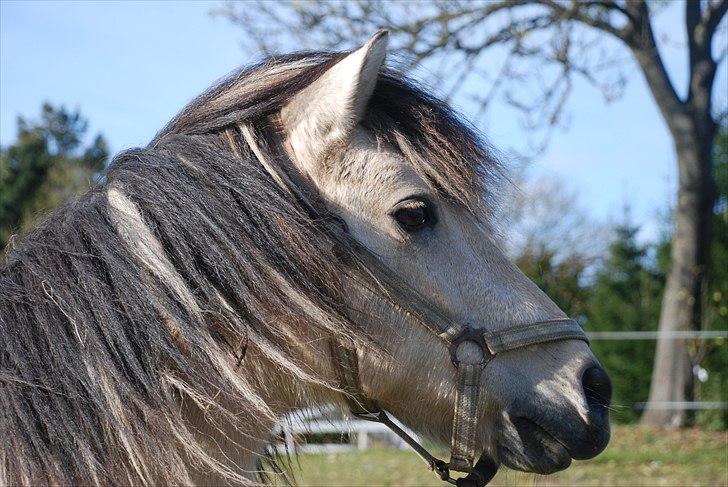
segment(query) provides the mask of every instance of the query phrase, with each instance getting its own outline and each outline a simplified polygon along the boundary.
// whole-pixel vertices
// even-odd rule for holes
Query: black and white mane
[[[233,482],[246,483],[230,458],[212,453],[216,443],[188,415],[196,410],[208,426],[226,425],[245,437],[274,416],[270,393],[280,377],[291,377],[298,388],[285,392],[306,405],[309,384],[333,388],[301,361],[317,338],[323,341],[340,336],[376,350],[377,346],[347,314],[341,276],[367,277],[338,223],[293,170],[282,147],[278,114],[288,99],[318,77],[345,54],[309,53],[271,59],[234,73],[191,103],[146,147],[123,152],[113,160],[102,184],[49,216],[45,223],[10,250],[0,277],[0,485],[50,485],[190,483],[195,471],[213,471]],[[394,145],[437,191],[466,208],[478,205],[499,169],[474,132],[440,102],[397,73],[382,70],[363,125],[379,139]]]

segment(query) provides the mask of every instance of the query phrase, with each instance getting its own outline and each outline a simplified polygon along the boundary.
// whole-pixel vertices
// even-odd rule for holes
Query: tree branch
[[[700,136],[712,137],[715,127],[711,112],[712,91],[717,67],[716,61],[712,57],[712,36],[715,29],[715,25],[710,32],[708,22],[720,22],[720,8],[728,8],[728,0],[722,0],[717,4],[709,4],[702,15],[699,2],[687,2],[685,11],[687,31],[690,74],[687,102],[694,120],[696,130]]]
[[[465,84],[470,72],[478,74],[477,65],[482,53],[493,48],[497,60],[501,46],[511,60],[502,74],[516,85],[520,82],[528,88],[512,90],[525,116],[542,121],[545,126],[559,119],[572,74],[582,75],[609,97],[606,90],[620,83],[603,83],[595,74],[600,51],[592,44],[578,41],[592,37],[617,39],[635,56],[660,109],[673,130],[675,122],[687,113],[669,78],[656,44],[646,0],[477,0],[417,3],[375,0],[352,0],[345,2],[318,0],[303,2],[292,0],[272,4],[260,0],[250,3],[240,3],[238,9],[229,4],[224,14],[242,26],[253,38],[274,45],[281,41],[289,42],[281,32],[301,36],[301,42],[339,49],[383,26],[391,27],[393,50],[411,61],[406,69],[427,60],[426,68],[438,70],[434,76],[446,76],[448,80],[436,83],[450,94]],[[530,60],[544,66],[536,76],[531,69],[519,69]],[[539,95],[535,87],[544,85],[552,87]],[[495,83],[496,89],[482,99],[486,104],[501,83]],[[479,75],[490,79],[489,71]],[[569,26],[580,26],[584,29],[573,29]],[[716,4],[713,13],[722,5]],[[705,17],[713,19],[717,13]]]
[[[626,42],[634,54],[641,68],[655,100],[665,120],[672,131],[679,130],[678,124],[682,122],[684,111],[683,101],[679,98],[666,70],[663,60],[658,50],[654,35],[646,2],[641,0],[627,2],[627,9],[635,20],[634,31]]]
[[[626,43],[630,34],[631,21],[623,28],[619,28],[605,20],[591,16],[587,12],[588,7],[594,5],[621,12],[627,12],[610,2],[587,2],[583,3],[573,2],[571,8],[567,8],[554,0],[536,0],[536,2],[549,8],[559,17],[563,19],[570,19],[578,21],[589,26],[606,32]]]
[[[700,23],[705,34],[707,42],[710,42],[718,26],[728,11],[728,0],[719,0],[715,3],[708,2],[704,14]]]

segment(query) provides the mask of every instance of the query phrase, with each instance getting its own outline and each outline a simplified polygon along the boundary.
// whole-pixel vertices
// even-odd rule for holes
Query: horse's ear
[[[281,111],[281,117],[292,149],[297,159],[304,164],[315,164],[330,144],[346,139],[355,127],[364,117],[368,102],[374,90],[378,77],[378,73],[384,61],[388,39],[388,32],[383,30],[378,32],[364,45],[339,61],[314,82],[297,94],[293,98]]]

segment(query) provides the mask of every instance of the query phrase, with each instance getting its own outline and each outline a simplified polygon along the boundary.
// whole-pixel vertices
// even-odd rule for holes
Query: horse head
[[[494,162],[467,127],[441,103],[418,91],[418,96],[380,84],[388,36],[383,31],[361,47],[336,62],[316,80],[293,97],[281,112],[289,155],[309,183],[320,193],[327,206],[344,221],[350,235],[391,269],[398,278],[453,321],[487,333],[518,330],[526,332],[532,323],[561,323],[567,316],[505,256],[493,226],[489,194],[498,190]],[[476,440],[480,452],[512,468],[547,474],[568,467],[572,459],[589,459],[604,450],[609,438],[607,406],[611,395],[609,379],[583,339],[559,339],[525,346],[491,359],[481,375]],[[458,378],[446,345],[437,335],[351,283],[351,307],[386,353],[374,354],[358,350],[360,390],[369,401],[395,415],[408,426],[446,444],[452,439]],[[401,122],[393,133],[380,129],[390,120]],[[477,350],[463,348],[460,353],[478,354]]]

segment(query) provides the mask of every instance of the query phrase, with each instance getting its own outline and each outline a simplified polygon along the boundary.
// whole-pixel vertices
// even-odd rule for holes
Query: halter
[[[368,271],[368,275],[375,287],[381,286],[380,279],[395,284],[387,289],[390,298],[411,317],[446,344],[457,375],[457,385],[452,432],[450,463],[436,458],[392,420],[387,413],[365,397],[361,389],[356,351],[351,345],[337,341],[332,341],[332,355],[338,366],[340,385],[352,414],[358,418],[383,424],[409,445],[442,480],[459,487],[483,487],[495,476],[498,466],[495,460],[483,455],[475,465],[477,421],[479,416],[481,374],[488,363],[501,353],[543,343],[575,339],[589,343],[586,335],[576,321],[566,318],[541,321],[492,333],[485,328],[470,327],[453,321],[437,307],[393,273],[377,256],[349,236],[346,224],[341,218],[330,215],[333,220],[338,222],[342,237],[346,238],[353,253],[346,252],[347,257],[360,261]],[[274,166],[265,168],[281,187],[310,207],[307,197],[291,187],[289,177]],[[480,351],[480,360],[463,362],[457,355],[458,348],[465,342],[475,343]],[[450,475],[451,471],[467,472],[467,476],[455,479]]]
[[[357,355],[354,348],[341,342],[332,342],[332,355],[338,366],[341,385],[352,414],[358,418],[383,424],[409,445],[442,480],[459,487],[481,487],[486,485],[497,472],[498,464],[484,454],[475,465],[477,424],[479,415],[481,375],[487,364],[500,354],[538,344],[572,339],[588,341],[587,336],[576,321],[566,318],[540,321],[495,332],[458,323],[452,321],[416,291],[398,280],[397,284],[398,304],[402,306],[429,331],[445,343],[456,371],[457,383],[452,431],[450,462],[436,458],[392,420],[385,411],[366,398],[360,387]],[[367,265],[375,268],[391,279],[392,274],[375,255],[360,247],[358,254]],[[459,346],[467,342],[475,344],[479,350],[479,357],[473,360],[462,360],[458,355]],[[467,472],[467,476],[455,479],[450,475],[451,471]]]

